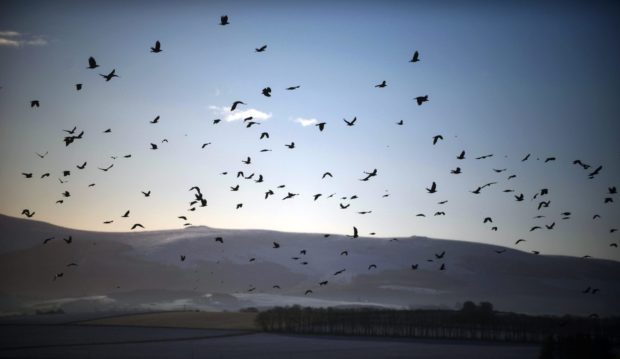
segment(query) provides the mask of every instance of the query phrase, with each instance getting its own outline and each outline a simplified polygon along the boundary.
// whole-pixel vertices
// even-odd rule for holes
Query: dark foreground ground
[[[418,358],[422,359],[459,358],[493,359],[512,358],[537,358],[538,346],[525,345],[439,341],[310,336],[272,334],[235,330],[189,329],[49,324],[2,324],[0,328],[0,358],[251,358],[297,358]]]

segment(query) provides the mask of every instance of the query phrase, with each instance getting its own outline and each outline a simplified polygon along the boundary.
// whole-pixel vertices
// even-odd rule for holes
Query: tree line
[[[256,322],[264,331],[279,332],[336,335],[349,335],[457,339],[516,342],[542,342],[551,338],[562,338],[578,335],[596,338],[607,338],[611,343],[620,344],[620,318],[577,317],[573,316],[536,316],[494,311],[492,303],[484,302],[477,304],[467,301],[460,310],[407,310],[364,308],[303,308],[297,305],[288,307],[277,307],[258,313]]]

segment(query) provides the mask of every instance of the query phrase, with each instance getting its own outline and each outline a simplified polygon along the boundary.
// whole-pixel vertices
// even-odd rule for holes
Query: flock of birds
[[[191,196],[188,210],[192,212],[209,204],[199,186],[194,186],[189,189]],[[539,213],[550,206],[552,200],[546,199],[549,194],[549,188],[543,188],[530,195],[531,201],[535,201],[535,209]],[[62,139],[67,147],[83,139],[84,133],[75,126],[71,129],[63,129],[66,134]],[[572,163],[585,171],[590,180],[599,175],[603,166],[594,167],[578,159]],[[238,170],[235,177],[260,183],[264,181],[263,174],[247,173],[242,170]],[[442,271],[447,270],[444,259],[448,253],[442,251],[426,261],[431,262],[438,262],[437,270]],[[615,186],[610,186],[601,203],[608,204],[613,203],[617,191]],[[545,224],[535,224],[529,230],[530,232],[540,230],[554,230],[556,222]],[[484,190],[497,184],[497,182],[487,182],[469,191],[474,195],[479,195]],[[359,181],[366,182],[379,175],[377,168],[364,172]],[[99,74],[107,83],[119,77],[115,68],[108,72]],[[524,202],[527,194],[519,193],[513,189],[507,189],[502,192],[513,193],[515,202]],[[441,188],[435,181],[425,189],[430,196],[440,192]],[[231,113],[248,104],[238,99],[229,106]],[[248,128],[262,124],[251,117],[246,117],[242,122]],[[491,216],[482,218],[482,223],[491,225],[491,231],[499,230]],[[429,101],[429,95],[423,95],[413,98],[419,107]],[[94,70],[100,67],[94,57],[89,57],[87,69]],[[164,51],[159,40],[150,49],[151,53],[158,54]],[[299,260],[302,265],[309,263],[301,258],[308,253],[303,248],[293,260]],[[432,137],[432,146],[438,145],[445,138],[440,134]],[[280,200],[293,199],[301,194],[288,191]],[[357,116],[350,120],[343,119],[345,127],[356,126]],[[57,204],[62,204],[71,194],[67,189],[58,200]],[[33,217],[36,212],[30,209],[23,209],[21,214],[29,218]],[[416,50],[409,62],[414,63],[420,62],[420,53]],[[326,121],[315,124],[319,132],[325,131],[327,127]],[[63,178],[71,175],[71,171],[65,169],[58,180],[62,183],[66,182]],[[600,289],[589,287],[581,292],[587,294],[596,294]],[[219,25],[226,26],[230,24],[228,16],[221,16]],[[266,97],[271,97],[273,92],[269,86],[260,91]],[[277,194],[270,188],[264,194],[265,201]],[[464,150],[455,156],[457,160],[465,160],[468,154]],[[252,157],[248,156],[240,162],[246,167],[252,164]],[[42,103],[38,100],[32,100],[29,105],[33,108],[39,108]],[[494,157],[492,153],[475,157],[476,161]],[[267,44],[254,49],[257,54],[267,51]],[[373,86],[379,90],[388,86],[385,80]],[[350,238],[359,238],[358,229],[354,225]],[[450,170],[450,174],[457,175],[462,173],[461,166]],[[179,215],[178,219],[185,221],[184,226],[191,226],[186,215]],[[563,221],[571,218],[571,212],[566,211],[561,213]],[[343,201],[358,199],[357,195],[339,197]],[[269,139],[269,131],[260,133],[259,140]],[[35,174],[31,172],[23,172],[24,179],[32,179]],[[111,170],[114,164],[97,168],[103,172]],[[321,192],[312,195],[314,202],[325,195]],[[136,222],[129,229],[146,228],[140,223]],[[350,203],[340,203],[339,206],[343,211],[350,207]],[[214,237],[215,243],[224,244],[224,237]],[[79,170],[83,170],[87,165],[86,161],[75,166]],[[150,150],[158,150],[160,144],[150,143]],[[377,265],[371,262],[367,267],[369,271],[377,269]],[[286,87],[287,91],[299,90],[300,85]],[[128,210],[119,217],[128,219],[132,211]],[[284,145],[291,150],[295,149],[295,141]],[[515,246],[527,241],[520,237],[514,242]],[[506,172],[507,168],[493,169],[496,174]],[[323,280],[318,283],[319,288],[327,285],[329,280]],[[337,276],[345,272],[346,268],[334,272],[332,276]],[[79,83],[75,85],[76,92],[83,90],[83,85]],[[321,178],[334,177],[330,172],[324,172]],[[151,197],[151,190],[141,192],[144,197]],[[435,211],[434,216],[444,216],[446,211]],[[69,236],[63,239],[66,244],[71,244],[73,239]],[[418,270],[420,263],[412,263],[411,270]],[[54,274],[53,280],[63,277],[64,272]],[[230,186],[230,191],[239,191],[240,185]],[[149,124],[158,124],[161,117],[157,116]],[[187,254],[179,254],[180,261],[186,261]],[[356,212],[362,215],[371,214],[372,210]],[[547,157],[544,162],[556,161],[556,157]],[[240,202],[234,205],[236,209],[241,209],[244,203]],[[273,242],[273,249],[277,250],[281,245],[277,242]],[[520,161],[529,161],[531,154],[527,154]],[[50,172],[44,172],[39,178],[50,177]],[[348,256],[348,250],[339,252],[339,256]],[[515,173],[507,176],[507,181],[516,178]],[[107,219],[102,222],[108,224],[114,223],[114,219]],[[43,239],[43,244],[49,243],[54,237]],[[543,219],[546,215],[538,214],[533,219]],[[218,125],[222,119],[214,119],[212,125]],[[36,153],[39,158],[44,159],[48,152],[42,154]],[[602,217],[598,214],[593,214],[592,221]],[[323,198],[332,198],[337,194],[333,192]],[[618,244],[613,242],[608,245],[612,248],[617,248]],[[305,296],[313,293],[312,289],[306,289]],[[201,145],[202,150],[212,143],[208,142]],[[498,254],[504,253],[506,249],[494,250]],[[618,228],[610,228],[609,233],[617,232]],[[426,217],[425,213],[418,213],[416,217]],[[77,263],[69,263],[67,267],[76,267]],[[443,200],[436,203],[443,205],[449,201]],[[272,289],[280,289],[279,284],[274,284]],[[405,123],[401,120],[395,124],[401,126]],[[276,189],[284,189],[286,185],[279,185]],[[123,158],[131,158],[131,153],[123,156]],[[268,152],[272,149],[264,149],[259,152]],[[104,133],[111,133],[111,129],[106,129]],[[252,285],[249,292],[257,289]],[[540,251],[531,251],[539,255]],[[94,182],[88,187],[95,187]],[[257,258],[250,258],[251,263]],[[219,173],[225,176],[228,172]],[[165,138],[162,143],[169,142]],[[390,194],[383,194],[384,198]],[[376,235],[373,231],[369,235]],[[112,157],[113,161],[118,157]],[[329,237],[328,233],[323,237]]]

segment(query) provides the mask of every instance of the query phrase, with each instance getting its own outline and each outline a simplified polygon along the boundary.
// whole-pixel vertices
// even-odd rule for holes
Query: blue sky
[[[181,228],[184,222],[176,218],[184,214],[192,224],[231,228],[259,228],[289,231],[349,234],[355,225],[363,235],[374,232],[383,237],[418,235],[512,246],[519,237],[528,241],[516,247],[550,254],[591,255],[619,260],[618,250],[608,247],[619,235],[608,230],[620,227],[618,203],[603,204],[608,187],[620,185],[619,103],[615,98],[620,91],[618,7],[603,3],[537,3],[377,2],[183,2],[6,2],[0,6],[0,213],[16,216],[26,207],[37,212],[33,218],[84,230],[125,231],[138,221],[148,229]],[[261,124],[248,129],[239,121],[225,121],[231,113],[243,118],[245,110],[262,116]],[[188,212],[194,184],[202,189],[209,206]],[[549,188],[550,208],[539,210],[531,197],[542,188]],[[65,148],[62,129],[84,130],[84,138]],[[603,169],[597,177],[588,180],[588,172],[571,163],[576,159]],[[234,177],[238,170],[265,176],[264,184]],[[326,122],[325,132],[299,123],[299,119]],[[107,83],[98,75],[114,69],[121,76]],[[555,229],[529,232],[530,226],[556,223]],[[484,183],[499,182],[475,196],[469,192]],[[88,56],[95,56],[101,68],[86,70]],[[363,172],[377,168],[378,176],[361,183]],[[428,94],[430,101],[418,107],[412,98]],[[162,42],[163,53],[149,53],[156,39]],[[247,103],[234,112],[226,111],[236,99]],[[57,180],[66,168],[73,172],[64,185]],[[218,26],[220,15],[229,15],[230,26]],[[438,194],[425,193],[432,181],[437,181]],[[415,49],[420,52],[420,63],[408,63]],[[55,203],[66,189],[72,193],[61,205]],[[493,216],[496,232],[481,219]],[[288,191],[300,194],[292,200],[281,201]],[[261,89],[270,86],[273,97],[263,97]],[[443,134],[444,140],[432,146],[432,136]],[[527,200],[517,203],[512,195],[523,193]],[[30,109],[29,101],[40,100],[41,108]],[[344,126],[353,116],[358,119],[354,127]],[[473,159],[490,152],[495,156],[484,160]],[[130,219],[119,218],[128,208],[132,212]],[[34,172],[33,179],[24,179],[21,172]],[[75,92],[74,83],[84,83],[83,91]],[[572,213],[570,220],[561,220],[564,210]],[[157,151],[149,150],[151,141],[161,145]],[[268,188],[277,194],[264,201]],[[283,145],[294,141],[297,148],[290,150]],[[108,173],[96,169],[115,164]],[[462,175],[449,174],[458,165]],[[466,160],[455,159],[465,149]],[[264,130],[271,138],[258,140]],[[329,170],[334,178],[320,179]],[[263,54],[253,50],[267,44]],[[339,200],[355,194],[358,200]],[[249,155],[253,164],[240,163]],[[158,114],[160,123],[148,124]],[[152,190],[148,199],[139,192]],[[375,88],[384,79],[388,87]],[[298,91],[283,90],[300,84]],[[75,168],[87,160],[85,170]],[[49,151],[43,160],[35,155]],[[324,193],[315,203],[314,193]],[[239,192],[228,190],[239,183]],[[345,211],[338,204],[352,204]],[[508,169],[497,175],[492,169]],[[225,120],[213,126],[216,117]],[[529,161],[519,161],[530,152]],[[595,212],[603,217],[593,222]],[[558,160],[543,164],[551,156]]]

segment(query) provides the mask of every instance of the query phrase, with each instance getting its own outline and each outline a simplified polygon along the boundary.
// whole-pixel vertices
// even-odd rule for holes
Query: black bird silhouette
[[[358,230],[354,225],[353,227],[353,233],[352,238],[356,238],[360,237],[358,235]]]
[[[372,264],[368,266],[368,270],[370,270],[374,268],[377,269],[377,265],[376,264]]]
[[[488,222],[493,223],[492,218],[490,217],[485,217],[483,221],[483,223],[487,223]]]
[[[239,105],[245,105],[245,103],[241,101],[234,101],[232,105],[230,111],[234,111],[237,107]]]
[[[346,269],[342,269],[334,273],[334,276],[338,275],[346,271]]]
[[[141,192],[145,197],[149,197],[151,195],[151,191],[150,190],[147,192],[141,191]]]
[[[317,194],[313,195],[314,201],[315,201],[320,197],[323,195],[319,193],[320,194]]]
[[[418,268],[418,264],[412,264],[411,267],[412,270],[417,270]]]
[[[271,97],[271,91],[272,91],[270,87],[267,87],[262,89],[262,94],[267,97]]]
[[[593,216],[593,220],[598,219],[602,218],[601,217],[600,215],[596,214]]]
[[[151,124],[155,124],[159,122],[160,117],[159,115],[157,116],[151,121],[150,122]]]
[[[296,86],[287,87],[286,90],[295,90],[301,87],[298,85]]]
[[[555,222],[554,222],[550,225],[545,225],[545,226],[548,230],[552,230],[554,228],[555,224]]]
[[[30,104],[31,108],[38,107],[36,108],[40,107],[40,102],[37,100],[33,100],[29,102],[31,103]]]
[[[127,218],[128,218],[130,213],[130,210],[128,210],[120,217]]]
[[[346,123],[347,126],[353,126],[355,123],[357,119],[356,118],[355,116],[354,119],[350,121],[348,121],[345,119],[342,120]]]
[[[73,262],[68,264],[65,266],[68,267],[78,266],[78,264]]]
[[[114,166],[114,164],[111,164],[111,165],[105,168],[99,168],[99,167],[97,168],[103,171],[106,172]]]
[[[81,170],[82,170],[86,167],[87,163],[86,161],[81,165],[76,165],[77,168]]]
[[[211,144],[211,142],[206,142],[208,143],[203,143],[201,147],[201,149],[203,149],[207,146]]]
[[[538,229],[542,229],[541,228],[540,226],[533,226],[530,230],[530,232]]]
[[[613,198],[611,197],[606,197],[604,200],[605,205],[607,203],[613,203]]]
[[[313,293],[312,290],[306,290],[305,293],[305,295],[312,294]]]
[[[476,160],[480,160],[492,157],[494,155],[492,154],[487,154],[489,155],[485,155],[477,157],[476,156]]]
[[[106,220],[108,221],[104,221],[103,224],[110,224],[114,222],[113,220]]]
[[[616,243],[610,243],[610,245],[608,246],[618,248],[618,244]]]
[[[89,66],[86,68],[90,69],[94,69],[98,67],[100,67],[99,66],[96,61],[94,57],[90,56],[92,57],[89,57],[88,62]]]
[[[516,175],[512,174],[514,175],[511,175],[506,179],[509,180],[513,178],[516,178]]]
[[[43,178],[51,176],[50,175],[50,173],[45,173],[43,174],[42,174],[40,178]]]
[[[494,172],[499,173],[503,172],[507,170],[506,168],[502,169],[493,169]]]
[[[216,241],[214,242],[218,242],[223,244],[223,238],[221,237],[216,237],[214,240]]]
[[[162,51],[160,41],[156,41],[155,45],[154,47],[150,47],[151,52],[154,53],[158,53]]]
[[[286,196],[283,198],[281,199],[284,200],[289,199],[294,197],[300,194],[296,194],[294,193],[288,192],[287,196]]]
[[[432,182],[431,188],[426,188],[427,192],[433,194],[431,193],[435,193],[437,192],[436,187],[437,187],[435,182]]]
[[[110,81],[111,79],[115,77],[119,77],[120,78],[115,72],[115,69],[113,69],[110,73],[106,75],[100,74],[104,79],[105,77],[106,82]]]
[[[445,263],[442,263],[439,270],[442,271],[444,271],[446,268]]]
[[[608,194],[617,194],[617,190],[615,186],[611,186],[613,187],[608,187]]]
[[[238,191],[239,189],[239,185],[235,185],[237,186],[231,186],[230,189],[232,191]]]
[[[554,161],[557,159],[554,157],[549,157],[545,159],[544,163],[551,162],[549,161]]]
[[[441,259],[444,258],[444,257],[446,253],[447,252],[443,251],[439,254],[435,254],[435,256],[437,259]]]
[[[426,96],[419,96],[415,98],[416,101],[418,105],[422,105],[423,103],[428,101],[428,95],[424,95]]]
[[[443,136],[441,135],[437,135],[433,137],[433,145],[435,145],[438,141],[439,140],[443,140]]]
[[[396,123],[396,124],[401,126],[405,123],[403,122],[405,121],[401,120],[397,122]]]
[[[111,128],[109,128],[104,131],[102,132],[105,133],[111,133]]]
[[[149,149],[153,150],[157,150],[158,149],[158,145],[153,143],[150,143],[151,148]]]
[[[228,16],[226,15],[224,15],[220,17],[220,25],[223,26],[228,25],[230,24],[228,20]]]
[[[214,119],[213,122],[213,124],[217,124],[221,122],[221,119]]]
[[[500,254],[504,253],[506,250],[504,249],[502,250],[495,250],[495,253]]]
[[[324,122],[319,123],[314,125],[317,126],[321,132],[324,130],[326,123]]]
[[[50,241],[56,238],[54,237],[51,237],[44,239],[43,244],[46,244]]]
[[[387,86],[385,79],[384,81],[381,82],[381,83],[374,86],[376,88],[383,88]]]
[[[330,172],[326,172],[322,175],[322,179],[323,179],[327,176],[331,177],[333,178],[332,174]]]
[[[520,195],[516,195],[514,196],[516,201],[522,201],[524,200],[524,196],[522,192]]]
[[[320,287],[321,286],[324,286],[328,284],[328,282],[326,279],[325,281],[319,282]]]
[[[236,209],[239,209],[243,207],[243,203],[239,203],[236,205]]]
[[[578,159],[571,162],[575,165],[578,165],[582,167],[585,171],[586,170],[591,167],[591,166],[584,163],[580,160]]]
[[[280,244],[274,241],[273,244],[273,248],[275,249],[280,248]]]
[[[284,145],[290,149],[294,149],[295,147],[295,143],[293,142],[290,143],[292,144],[286,144]]]
[[[550,203],[550,201],[541,201],[538,205],[538,210],[539,210],[544,207],[547,208],[549,207]]]
[[[80,83],[76,84],[75,83],[76,90],[79,91],[82,89],[83,85]]]
[[[347,204],[346,206],[341,203],[339,204],[341,209],[347,209],[350,205],[351,204]]]
[[[73,240],[72,241],[72,236],[67,237],[69,238],[63,238],[64,242],[67,244],[71,244]]]
[[[456,167],[455,169],[450,171],[451,174],[461,174],[462,172],[461,173],[461,169],[460,167]]]
[[[522,242],[524,242],[527,240],[523,239],[518,239],[515,243],[515,245],[517,245]]]
[[[434,216],[445,215],[445,212],[441,211],[437,211],[439,212],[435,212],[434,215]]]
[[[47,151],[43,154],[39,154],[38,152],[34,152],[36,153],[38,157],[43,158],[48,154],[48,151]]]
[[[186,257],[185,255],[180,255],[180,259],[181,261],[185,261]]]
[[[466,159],[465,158],[465,150],[463,150],[456,158],[460,160]]]
[[[413,55],[411,60],[408,62],[414,63],[419,61],[419,52],[417,51],[415,51]]]
[[[589,175],[588,175],[590,179],[594,178],[594,176],[598,175],[602,169],[602,166],[600,166],[596,168],[593,172],[589,173]]]
[[[144,226],[139,223],[134,224],[131,228],[131,230],[135,230],[134,229],[139,227],[144,229]]]
[[[266,50],[267,46],[268,45],[264,45],[258,48],[255,48],[255,52],[264,52]]]
[[[33,174],[31,173],[22,173],[22,175],[26,178],[32,178]]]
[[[274,194],[275,193],[271,190],[267,190],[269,191],[265,192],[265,198],[266,200],[269,196]]]
[[[280,289],[280,286],[278,285],[273,285],[272,288],[275,289]]]

